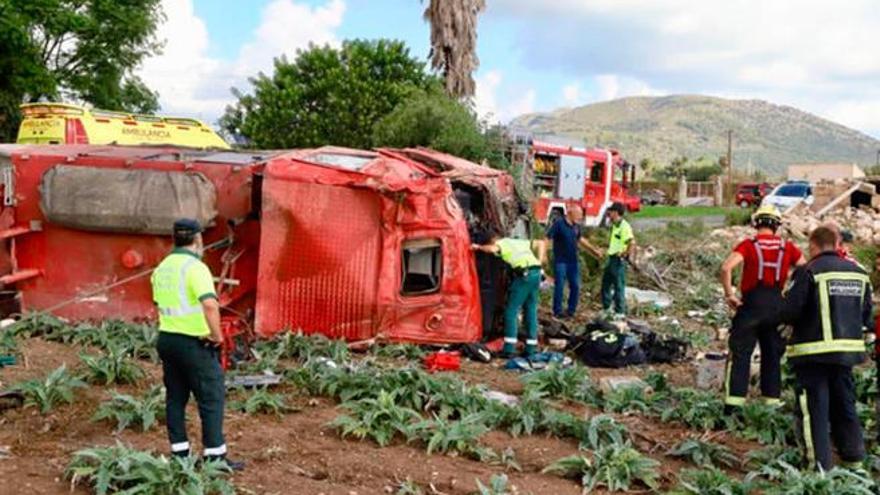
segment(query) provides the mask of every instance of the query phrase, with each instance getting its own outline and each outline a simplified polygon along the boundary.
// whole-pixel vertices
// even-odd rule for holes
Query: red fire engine
[[[567,211],[570,206],[579,205],[584,209],[584,225],[597,226],[602,223],[608,207],[615,202],[622,202],[630,212],[639,211],[641,206],[639,197],[628,194],[629,186],[634,178],[634,167],[621,157],[617,150],[596,148],[587,149],[558,145],[532,140],[528,148],[528,171],[531,175],[534,194],[533,211],[535,218],[542,223],[546,223]]]
[[[205,260],[216,276],[227,335],[247,326],[267,337],[290,328],[351,340],[381,337],[388,340],[427,343],[476,342],[497,312],[494,304],[481,304],[484,281],[471,249],[471,231],[483,225],[507,230],[517,222],[519,206],[509,174],[426,149],[364,151],[339,148],[270,152],[203,151],[171,147],[57,146],[0,145],[0,194],[5,206],[0,213],[0,239],[7,241],[0,253],[0,287],[15,293],[23,311],[45,311],[74,320],[113,318],[138,319],[155,316],[149,281],[151,271],[170,250],[170,225],[177,216],[194,217],[207,226]]]

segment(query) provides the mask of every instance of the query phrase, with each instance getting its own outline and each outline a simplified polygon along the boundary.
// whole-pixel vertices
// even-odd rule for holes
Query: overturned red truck
[[[421,343],[474,342],[493,326],[504,296],[496,290],[505,279],[495,260],[477,259],[469,248],[472,238],[492,229],[527,229],[523,209],[509,174],[427,149],[365,151],[331,147],[281,152],[212,152],[169,147],[55,146],[0,145],[0,172],[4,209],[0,217],[0,238],[5,239],[6,272],[0,279],[6,294],[15,294],[22,311],[47,311],[75,320],[111,318],[139,319],[156,317],[149,284],[149,274],[170,249],[170,228],[175,217],[196,217],[205,224],[206,262],[215,274],[226,333],[250,331],[262,337],[291,329],[355,341],[373,338]]]

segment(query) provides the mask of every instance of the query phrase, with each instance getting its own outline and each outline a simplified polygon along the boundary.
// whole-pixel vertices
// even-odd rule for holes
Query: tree
[[[438,89],[431,89],[427,91],[416,91],[403,101],[390,113],[377,122],[373,133],[375,146],[409,147],[416,146],[425,146],[475,161],[479,161],[488,157],[490,147],[475,114],[466,106],[443,93]]]
[[[472,97],[475,92],[475,83],[472,73],[480,66],[476,52],[477,32],[477,18],[486,6],[485,0],[429,0],[423,16],[430,25],[431,31],[431,48],[429,56],[433,68],[441,73],[445,83],[446,92],[455,98]]]
[[[373,126],[416,90],[424,90],[438,81],[426,73],[424,64],[412,57],[403,42],[386,40],[346,40],[340,49],[327,46],[312,46],[306,50],[298,51],[292,63],[282,56],[274,61],[274,72],[270,77],[262,73],[250,80],[254,90],[250,95],[233,88],[233,93],[239,101],[228,107],[219,124],[227,135],[242,137],[257,148],[304,148],[330,144],[367,149],[373,144]]]
[[[650,158],[645,158],[641,159],[639,163],[639,167],[646,176],[651,174],[655,167],[654,161]]]
[[[62,99],[86,102],[104,108],[140,112],[152,112],[158,108],[157,94],[148,88],[133,72],[146,57],[159,53],[162,46],[155,37],[156,28],[163,19],[160,0],[0,0],[0,112],[0,140],[10,140],[20,120],[18,105],[23,102]]]

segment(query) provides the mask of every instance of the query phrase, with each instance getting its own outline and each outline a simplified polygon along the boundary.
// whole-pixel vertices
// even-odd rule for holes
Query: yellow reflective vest
[[[540,266],[540,262],[531,250],[531,241],[509,238],[502,238],[495,242],[499,249],[499,255],[503,261],[515,269],[523,269]]]
[[[210,334],[210,329],[205,318],[201,302],[208,298],[217,298],[212,275],[209,269],[197,255],[187,250],[178,248],[165,258],[154,271],[151,278],[154,302],[157,306],[159,315],[159,331],[177,333],[197,337],[203,337]]]

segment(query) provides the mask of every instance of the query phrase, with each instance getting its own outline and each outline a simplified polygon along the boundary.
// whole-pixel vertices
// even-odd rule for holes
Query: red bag
[[[429,372],[444,371],[456,371],[460,369],[461,361],[461,356],[460,352],[456,351],[449,352],[445,351],[438,351],[430,354],[424,357],[424,366]]]

